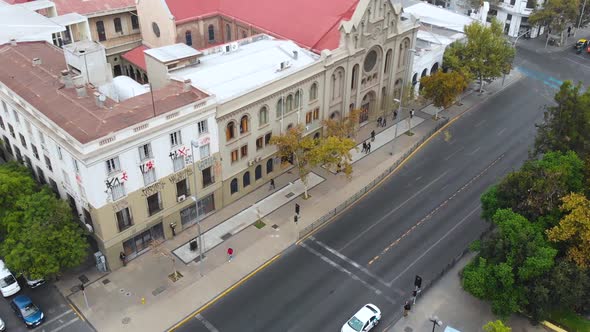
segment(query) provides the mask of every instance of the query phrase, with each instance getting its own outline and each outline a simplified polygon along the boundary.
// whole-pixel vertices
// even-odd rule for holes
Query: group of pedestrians
[[[366,153],[366,154],[370,153],[371,147],[371,143],[366,141],[364,142],[363,143],[363,147],[361,151],[362,152]]]
[[[387,120],[386,117],[379,117],[377,120],[377,127],[386,127]]]

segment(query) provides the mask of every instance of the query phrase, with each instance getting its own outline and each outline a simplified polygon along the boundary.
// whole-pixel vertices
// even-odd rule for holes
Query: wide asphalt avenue
[[[455,257],[486,230],[488,224],[480,218],[480,194],[511,170],[517,169],[526,158],[534,140],[535,124],[542,120],[543,106],[551,102],[556,89],[562,80],[589,82],[590,55],[579,56],[569,49],[553,54],[539,54],[520,47],[514,65],[527,76],[464,115],[412,157],[402,168],[377,188],[318,232],[287,251],[282,257],[179,328],[178,331],[336,331],[365,303],[375,303],[383,311],[382,328],[401,318],[403,302],[410,298],[415,274],[421,275],[427,285]]]

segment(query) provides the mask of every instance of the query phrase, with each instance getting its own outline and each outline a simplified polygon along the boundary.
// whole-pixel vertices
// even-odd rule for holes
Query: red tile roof
[[[143,45],[140,45],[127,52],[122,55],[123,58],[138,67],[146,71],[146,67],[144,51],[150,48]]]
[[[359,0],[284,0],[277,4],[277,0],[203,0],[197,1],[175,0],[166,0],[169,8],[177,23],[183,23],[202,17],[217,14],[225,15],[254,26],[278,37],[292,40],[301,45],[315,51],[320,51],[324,49],[334,49],[338,47],[340,38],[338,30],[341,20],[350,20]]]
[[[105,102],[105,107],[101,108],[96,105],[93,94],[94,90],[87,88],[88,97],[78,98],[74,88],[67,89],[59,82],[60,72],[67,67],[62,50],[45,42],[28,42],[13,46],[9,44],[0,46],[0,81],[78,141],[84,144],[101,138],[154,117],[151,95],[148,93],[117,103],[109,99]],[[184,92],[182,83],[174,82],[161,89],[153,91],[156,116],[172,111],[209,96],[196,88]],[[36,57],[40,58],[43,64],[36,66],[32,66],[32,59]]]
[[[135,7],[135,0],[52,0],[55,4],[59,15],[63,15],[69,13],[77,13],[83,15],[88,15],[94,13],[131,7]]]

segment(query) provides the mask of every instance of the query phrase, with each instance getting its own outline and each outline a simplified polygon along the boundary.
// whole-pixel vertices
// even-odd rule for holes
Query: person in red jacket
[[[234,252],[232,248],[231,247],[227,249],[228,259],[229,257],[229,261],[230,263],[233,257],[233,252]]]

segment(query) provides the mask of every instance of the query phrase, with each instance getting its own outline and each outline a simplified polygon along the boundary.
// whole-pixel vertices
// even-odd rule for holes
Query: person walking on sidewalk
[[[371,133],[371,141],[374,141],[375,139],[375,133],[374,129]]]
[[[228,259],[228,260],[230,263],[233,257],[234,250],[231,247],[227,249]]]
[[[403,316],[406,317],[407,317],[409,312],[411,309],[411,305],[409,301],[406,301],[404,307],[404,312]]]
[[[386,127],[386,118],[384,117],[382,121],[382,127]]]
[[[124,252],[121,251],[120,254],[120,259],[124,267],[125,265],[126,267],[127,262],[126,260],[126,256]]]
[[[363,147],[361,151],[362,152],[366,152],[367,148],[367,143],[365,140],[363,143]]]
[[[369,141],[367,144],[367,148],[366,153],[369,154],[371,149],[371,144]]]
[[[379,117],[377,120],[377,126],[380,127],[382,123],[382,117]]]
[[[398,114],[396,109],[395,111],[394,109],[393,116],[393,120],[396,120]]]
[[[272,179],[270,180],[269,191],[276,189],[275,188],[275,184],[274,179]]]

